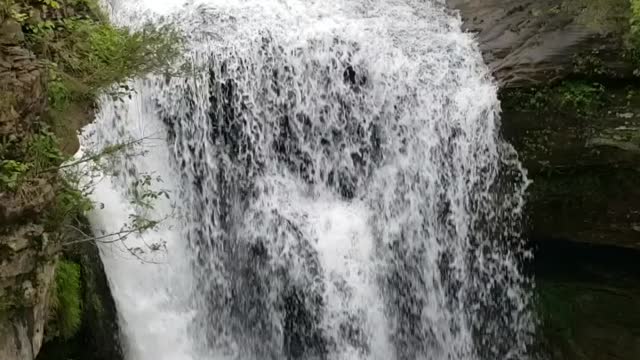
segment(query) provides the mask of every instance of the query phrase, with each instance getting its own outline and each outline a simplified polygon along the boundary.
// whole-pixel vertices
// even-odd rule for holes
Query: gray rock
[[[15,277],[19,275],[31,273],[35,269],[36,265],[36,258],[37,252],[32,249],[28,250],[24,250],[0,262],[0,274],[2,274],[2,277]]]
[[[12,19],[6,19],[0,26],[0,44],[16,44],[24,41],[24,35],[22,31],[21,26],[18,22]]]
[[[31,244],[32,240],[39,237],[43,235],[45,229],[40,225],[28,224],[21,227],[14,232],[8,235],[4,236],[0,236],[0,244],[8,247],[14,252],[18,252],[26,248]]]
[[[595,71],[605,73],[611,76],[627,77],[632,75],[634,67],[621,56],[624,52],[626,36],[629,30],[629,17],[631,13],[628,0],[574,0],[570,1],[560,0],[448,0],[448,4],[451,8],[459,10],[466,30],[476,33],[481,50],[494,75],[502,87],[515,87],[535,85],[562,78],[573,72]]]
[[[0,360],[34,360],[43,344],[44,334],[44,327],[48,319],[49,301],[49,287],[54,278],[55,261],[51,261],[39,267],[36,271],[36,282],[26,281],[22,284],[23,295],[29,303],[20,308],[8,311],[0,311]]]

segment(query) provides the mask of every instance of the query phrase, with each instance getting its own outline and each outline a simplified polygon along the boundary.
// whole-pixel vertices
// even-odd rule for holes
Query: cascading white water
[[[497,92],[471,36],[460,31],[460,20],[436,0],[211,0],[201,4],[113,3],[114,19],[134,25],[144,9],[164,12],[184,31],[188,46],[180,65],[190,70],[170,79],[153,77],[133,83],[138,92],[123,103],[104,98],[95,123],[86,132],[83,147],[96,150],[107,145],[139,138],[144,155],[123,157],[116,164],[123,170],[99,183],[93,199],[106,205],[90,217],[96,232],[117,232],[133,213],[167,219],[153,232],[102,246],[102,254],[120,313],[128,360],[190,359],[524,359],[533,334],[528,280],[519,268],[526,256],[518,231],[526,181],[513,150],[499,138]],[[144,174],[159,175],[172,197],[158,201],[153,210],[124,206]]]

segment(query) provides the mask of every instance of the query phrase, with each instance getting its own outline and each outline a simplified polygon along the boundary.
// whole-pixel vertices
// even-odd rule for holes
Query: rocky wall
[[[618,78],[631,76],[635,68],[633,62],[625,56],[621,56],[627,47],[631,12],[629,0],[447,0],[448,5],[459,12],[464,21],[465,29],[476,34],[485,59],[501,87],[523,87],[544,84],[564,78],[568,75],[596,71],[601,75]]]
[[[35,358],[43,343],[44,329],[48,317],[50,290],[53,279],[59,245],[51,239],[37,217],[52,203],[55,193],[49,177],[36,178],[16,192],[0,191],[0,359],[30,360]],[[18,23],[10,18],[0,22],[0,135],[4,144],[15,141],[28,135],[47,105],[44,94],[43,66],[30,51],[22,46],[24,36]]]
[[[447,4],[461,15],[466,30],[475,33],[484,57],[501,88],[503,131],[508,140],[514,144],[532,180],[528,207],[529,235],[534,240],[560,239],[640,249],[640,101],[638,83],[638,63],[631,40],[631,1],[624,0],[449,0]]]

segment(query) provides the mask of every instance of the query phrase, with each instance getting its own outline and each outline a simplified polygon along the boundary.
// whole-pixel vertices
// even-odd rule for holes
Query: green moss
[[[575,15],[577,23],[599,33],[604,34],[615,32],[625,33],[626,29],[626,22],[628,10],[628,0],[573,0],[571,1],[563,1],[561,6],[567,9],[570,13]]]
[[[82,322],[82,299],[81,278],[80,265],[73,262],[62,260],[57,265],[55,277],[55,300],[53,306],[56,316],[56,323],[59,335],[66,339],[71,338],[78,330]]]
[[[631,8],[631,15],[629,23],[630,27],[629,36],[629,48],[627,56],[636,64],[636,69],[633,74],[640,77],[640,0],[629,0]]]
[[[536,88],[511,90],[502,94],[502,99],[505,108],[521,111],[531,112],[566,113],[575,114],[582,117],[586,117],[594,114],[603,109],[606,103],[605,88],[602,84],[580,80],[568,80],[552,86],[545,86]]]
[[[582,81],[568,81],[563,83],[555,89],[555,95],[557,98],[561,107],[574,109],[579,112],[586,115],[600,108],[604,105],[604,86],[598,83],[593,83]]]
[[[630,18],[631,32],[632,36],[636,37],[636,40],[640,40],[640,0],[630,0],[631,6],[631,20]]]

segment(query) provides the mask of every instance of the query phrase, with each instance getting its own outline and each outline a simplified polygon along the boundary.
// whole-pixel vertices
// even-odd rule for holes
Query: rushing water
[[[460,30],[460,19],[435,0],[210,0],[205,3],[175,4],[149,1],[145,3],[113,2],[114,20],[131,26],[159,11],[180,26],[188,40],[181,75],[172,78],[152,77],[132,83],[137,92],[123,103],[104,98],[95,123],[85,131],[84,147],[95,151],[106,145],[137,139],[140,152],[114,160],[119,172],[100,181],[92,197],[105,205],[90,216],[96,232],[117,232],[134,214],[165,220],[153,231],[100,247],[121,317],[123,340],[128,360],[273,359],[525,359],[534,326],[530,311],[530,283],[519,268],[527,256],[518,233],[526,181],[513,150],[499,137],[499,106],[495,88],[472,37]],[[170,198],[160,198],[151,209],[130,205],[128,199],[137,193],[146,173],[163,179],[150,187],[170,190]]]

